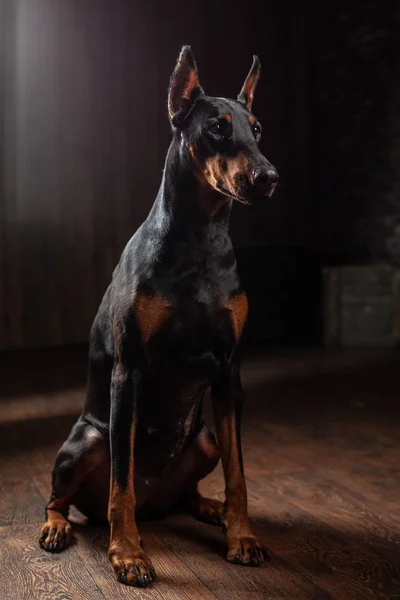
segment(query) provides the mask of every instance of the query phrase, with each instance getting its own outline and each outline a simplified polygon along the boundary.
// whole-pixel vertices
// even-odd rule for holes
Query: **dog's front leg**
[[[225,364],[217,382],[212,389],[212,396],[214,416],[217,436],[221,454],[225,483],[226,505],[224,520],[228,545],[227,559],[235,563],[252,566],[258,566],[265,558],[263,550],[252,533],[248,517],[247,506],[247,493],[243,467],[240,430],[241,413],[244,395],[241,384],[239,366],[237,362],[230,364]]]
[[[137,417],[137,407],[141,384],[142,375],[140,369],[129,367],[126,361],[120,356],[115,361],[112,373],[111,388],[110,436],[111,464],[110,494],[109,499],[108,515],[110,526],[110,541],[108,554],[117,577],[120,582],[130,585],[147,586],[155,577],[154,569],[150,560],[142,548],[140,536],[135,522],[134,461],[134,448]]]

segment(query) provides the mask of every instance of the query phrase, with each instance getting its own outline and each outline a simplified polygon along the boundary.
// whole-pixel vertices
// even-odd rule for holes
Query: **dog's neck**
[[[179,147],[180,143],[178,137],[174,137],[167,154],[160,188],[155,202],[148,218],[164,222],[165,226],[170,225],[175,231],[182,230],[199,232],[203,230],[206,235],[210,230],[217,231],[222,235],[229,235],[228,231],[232,200],[228,198],[199,179],[194,170],[189,156],[182,157]]]
[[[147,252],[156,259],[155,272],[160,279],[166,276],[179,278],[186,274],[200,271],[199,263],[204,272],[214,270],[221,274],[231,273],[235,286],[237,282],[235,260],[231,239],[229,233],[229,222],[232,200],[226,200],[214,214],[207,214],[207,208],[220,200],[220,194],[210,188],[208,197],[207,190],[202,187],[192,168],[190,160],[183,160],[175,139],[168,152],[159,193],[144,225],[145,236],[151,245]]]

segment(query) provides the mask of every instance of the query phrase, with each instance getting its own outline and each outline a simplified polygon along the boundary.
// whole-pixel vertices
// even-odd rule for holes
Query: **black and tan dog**
[[[250,110],[261,67],[256,56],[237,100],[206,96],[200,86],[195,62],[189,47],[183,47],[171,79],[167,104],[174,137],[167,155],[160,191],[147,219],[127,244],[91,329],[87,399],[84,410],[58,454],[53,472],[52,495],[46,510],[47,521],[42,530],[39,544],[50,552],[64,549],[72,533],[67,517],[71,503],[92,519],[109,519],[110,529],[109,557],[118,579],[125,584],[145,586],[155,579],[155,570],[141,543],[135,517],[165,514],[177,505],[202,521],[224,526],[228,549],[227,560],[256,567],[266,558],[251,529],[247,512],[247,497],[241,454],[240,417],[243,398],[238,351],[247,315],[247,298],[239,282],[228,226],[233,199],[248,204],[271,196],[277,183],[278,173],[257,148],[262,128]],[[221,454],[226,487],[226,503],[204,498],[198,493],[198,482],[214,469]],[[211,389],[218,444],[202,418],[202,399],[207,388]]]

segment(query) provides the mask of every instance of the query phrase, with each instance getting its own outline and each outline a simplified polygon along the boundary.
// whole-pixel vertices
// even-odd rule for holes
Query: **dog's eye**
[[[256,139],[260,138],[261,134],[261,128],[260,124],[256,123],[255,123],[252,128],[253,129],[253,133],[256,138]]]
[[[209,122],[207,125],[207,132],[211,134],[217,142],[223,141],[231,137],[232,133],[232,125],[227,119],[223,118],[219,118]]]
[[[209,131],[213,134],[218,135],[222,135],[223,133],[223,129],[221,123],[217,121],[217,122],[212,123],[209,127]]]

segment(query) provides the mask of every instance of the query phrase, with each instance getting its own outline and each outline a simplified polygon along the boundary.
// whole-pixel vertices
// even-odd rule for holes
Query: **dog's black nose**
[[[275,168],[271,167],[265,169],[257,169],[253,171],[253,179],[254,183],[262,193],[266,193],[270,191],[272,187],[276,184],[279,178],[278,174]]]

